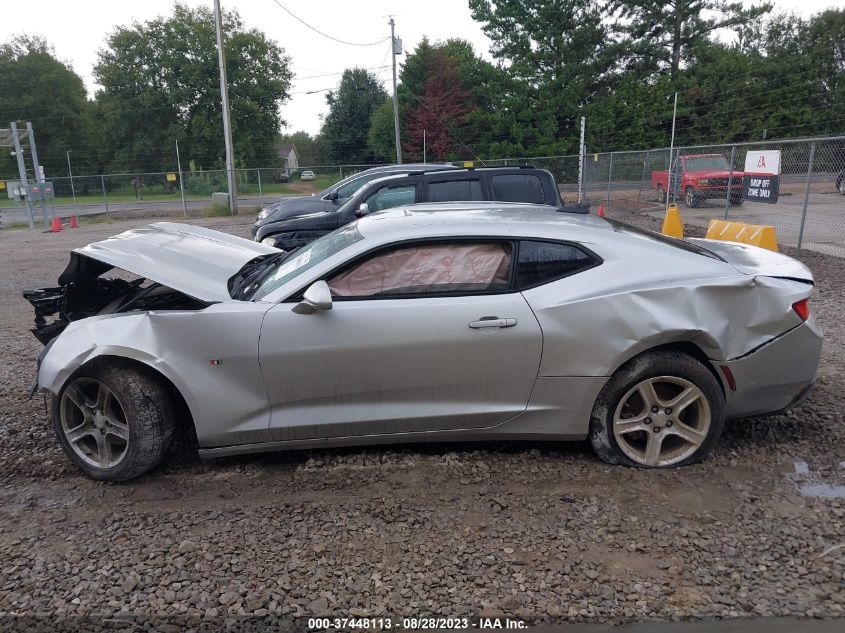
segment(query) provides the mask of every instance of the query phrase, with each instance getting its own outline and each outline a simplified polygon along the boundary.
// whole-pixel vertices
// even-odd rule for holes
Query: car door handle
[[[512,327],[517,324],[517,320],[514,318],[482,317],[480,320],[471,322],[469,323],[469,327],[474,329],[493,328],[503,328]]]

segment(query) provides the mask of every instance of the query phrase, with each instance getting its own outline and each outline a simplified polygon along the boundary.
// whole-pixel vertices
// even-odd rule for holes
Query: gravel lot
[[[817,388],[804,405],[786,416],[730,423],[715,456],[704,464],[662,472],[609,467],[595,459],[585,443],[441,445],[284,453],[200,462],[187,451],[176,451],[161,469],[122,486],[93,482],[80,475],[63,456],[49,426],[42,399],[26,400],[40,346],[31,334],[32,308],[19,296],[22,288],[52,284],[67,262],[68,249],[147,222],[141,220],[87,225],[55,235],[17,230],[0,231],[0,597],[0,628],[25,627],[168,631],[188,625],[201,629],[306,626],[303,616],[510,616],[530,622],[600,622],[776,616],[845,618],[845,499],[835,497],[845,491],[845,260],[812,253],[800,254],[818,278],[814,302],[827,336]],[[250,217],[204,219],[195,222],[247,236]],[[619,213],[619,218],[653,228],[653,219]]]

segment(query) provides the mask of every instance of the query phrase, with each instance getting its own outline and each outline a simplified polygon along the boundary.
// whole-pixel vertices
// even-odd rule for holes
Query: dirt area
[[[845,618],[845,307],[845,260],[812,253],[797,255],[811,267],[818,281],[813,303],[827,335],[817,388],[805,404],[785,416],[730,422],[715,455],[705,463],[676,470],[654,471],[612,467],[597,461],[585,443],[436,445],[293,452],[203,462],[182,451],[149,475],[121,486],[94,482],[79,474],[59,450],[41,399],[26,400],[40,346],[29,332],[33,311],[20,295],[22,289],[52,284],[67,262],[69,249],[146,222],[137,220],[84,226],[55,235],[19,230],[0,231],[0,557],[0,628],[84,629],[165,630],[267,627],[308,627],[305,617],[508,616],[530,622],[618,622],[775,616]],[[252,217],[195,219],[195,223],[247,236]],[[656,220],[620,212],[621,219],[652,227]]]

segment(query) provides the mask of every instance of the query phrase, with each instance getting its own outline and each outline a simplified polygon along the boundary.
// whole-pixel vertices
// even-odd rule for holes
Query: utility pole
[[[214,7],[219,66],[220,84],[226,157],[226,166],[230,213],[234,216],[237,212],[237,194],[234,169],[233,145],[232,141],[227,79],[226,72],[222,23],[220,0],[214,0]]]
[[[393,103],[394,125],[396,153],[396,163],[401,165],[402,161],[400,139],[399,114],[398,110],[397,89],[396,55],[397,53],[397,42],[395,36],[395,24],[391,15],[389,22],[391,30],[392,75],[393,87]]]
[[[15,154],[18,165],[21,188],[27,212],[29,228],[30,230],[34,228],[34,222],[32,209],[30,201],[28,181],[23,156],[23,151],[21,145],[16,122],[12,121],[10,125],[15,150]]]
[[[670,144],[669,165],[666,198],[666,206],[665,210],[668,214],[669,201],[672,194],[672,175],[674,170],[673,167],[672,158],[674,147],[675,129],[676,121],[677,105],[678,93],[675,92],[674,97],[673,118]]]
[[[39,186],[43,221],[46,227],[48,223],[47,212],[47,203],[45,198],[44,185],[44,178],[41,171],[41,167],[38,160],[33,128],[31,122],[26,122],[27,129],[32,161],[33,161],[33,168],[36,182]]]

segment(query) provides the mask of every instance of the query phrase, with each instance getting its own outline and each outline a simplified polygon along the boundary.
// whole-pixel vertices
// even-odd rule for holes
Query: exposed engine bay
[[[60,286],[23,291],[23,297],[31,303],[35,310],[35,324],[31,331],[38,340],[45,345],[61,333],[70,322],[96,315],[119,313],[140,310],[200,310],[211,304],[188,296],[182,293],[142,277],[129,280],[117,277],[105,278],[100,276],[113,268],[108,265],[85,258],[85,263],[74,266],[73,260],[59,279]],[[55,319],[49,322],[47,318],[57,314]]]

